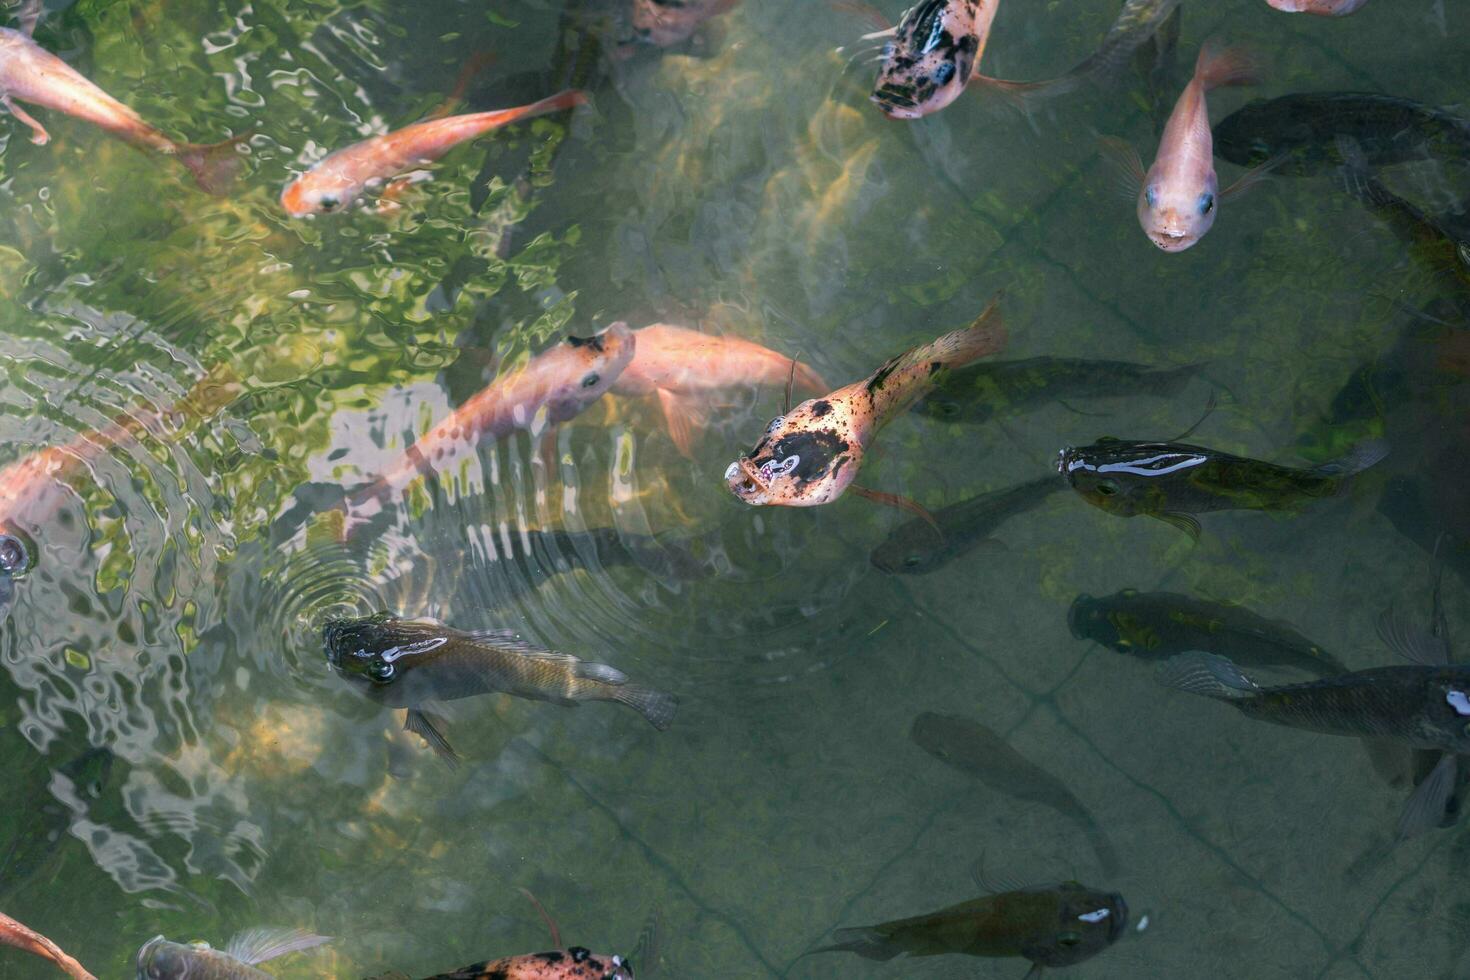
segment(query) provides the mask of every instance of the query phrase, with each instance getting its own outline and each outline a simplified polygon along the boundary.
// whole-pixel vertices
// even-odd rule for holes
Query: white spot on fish
[[[739,471],[739,466],[738,462],[731,462],[724,474],[724,479],[728,481],[736,476]]]
[[[400,647],[394,647],[381,653],[381,659],[385,662],[390,664],[405,656],[410,656],[427,652],[434,650],[448,642],[448,637],[438,637],[422,641]]]
[[[1106,908],[1102,908],[1092,912],[1080,914],[1078,920],[1090,923],[1096,923],[1106,920],[1110,915],[1110,910]]]
[[[1470,716],[1470,697],[1467,697],[1466,693],[1457,689],[1450,689],[1446,694],[1446,701],[1455,711],[1459,716]]]
[[[1098,473],[1120,472],[1145,476],[1160,476],[1201,465],[1208,460],[1204,455],[1183,455],[1172,453],[1167,453],[1144,459],[1122,463],[1104,464],[1095,468]],[[1161,466],[1156,465],[1176,457],[1178,461]]]

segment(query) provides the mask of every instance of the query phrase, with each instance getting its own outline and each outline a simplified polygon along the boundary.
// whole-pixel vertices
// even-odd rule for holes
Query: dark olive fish
[[[1352,476],[1376,464],[1387,452],[1386,444],[1378,441],[1363,442],[1344,458],[1310,469],[1290,468],[1187,444],[1138,442],[1104,439],[1089,446],[1064,448],[1058,455],[1058,470],[1078,494],[1095,506],[1119,516],[1150,515],[1197,537],[1200,527],[1192,514],[1234,509],[1278,511],[1295,509],[1317,499],[1332,497],[1344,491]]]
[[[571,707],[590,700],[614,701],[635,709],[660,731],[670,726],[676,709],[675,699],[667,693],[629,683],[626,676],[614,668],[529,644],[507,631],[492,630],[464,632],[427,620],[404,620],[385,612],[367,618],[329,621],[322,630],[328,660],[340,674],[363,685],[369,698],[391,707],[408,709],[407,729],[418,734],[447,759],[456,756],[424,705],[497,692]]]
[[[1250,666],[1297,668],[1325,678],[1349,672],[1346,666],[1284,621],[1267,619],[1235,603],[1216,602],[1184,594],[1127,589],[1098,599],[1084,593],[1075,599],[1068,612],[1068,624],[1075,638],[1092,640],[1116,651],[1143,659],[1160,660],[1188,651],[1203,651],[1224,655]]]
[[[1214,148],[1217,155],[1240,166],[1255,166],[1275,157],[1281,159],[1272,174],[1304,177],[1340,167],[1344,162],[1335,142],[1342,136],[1358,143],[1367,161],[1374,166],[1428,159],[1464,161],[1470,154],[1470,121],[1453,113],[1402,98],[1369,93],[1327,92],[1301,93],[1250,102],[1214,126]]]
[[[959,716],[926,712],[915,718],[910,735],[917,745],[943,762],[979,780],[990,788],[1015,798],[1045,805],[1080,826],[1096,852],[1103,871],[1110,876],[1118,872],[1118,859],[1113,845],[1091,814],[1061,781],[1017,752],[1000,735],[976,721]]]
[[[955,954],[983,957],[1022,957],[1035,964],[1026,977],[1038,976],[1041,968],[1073,965],[1097,954],[1123,936],[1127,920],[1127,906],[1120,894],[1099,892],[1073,881],[991,894],[926,914],[865,927],[839,929],[834,935],[835,943],[812,952],[848,951],[873,960]]]
[[[1092,360],[1043,356],[1021,360],[980,363],[956,369],[940,380],[936,390],[916,403],[912,411],[941,420],[977,424],[987,423],[997,416],[1014,416],[1069,397],[1127,397],[1145,395],[1166,398],[1178,393],[1202,365],[1194,364],[1165,370],[1127,361]]]
[[[934,571],[985,543],[996,529],[1012,517],[1031,509],[1065,486],[1054,477],[1050,476],[1012,487],[981,494],[937,510],[931,515],[939,530],[926,519],[916,518],[896,527],[870,554],[871,564],[883,571],[894,574],[923,574]]]

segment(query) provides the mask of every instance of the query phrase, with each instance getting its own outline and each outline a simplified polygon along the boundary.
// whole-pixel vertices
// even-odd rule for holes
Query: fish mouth
[[[733,494],[745,503],[758,506],[766,502],[765,498],[769,488],[759,475],[759,471],[748,457],[743,457],[739,460],[731,463],[725,473],[726,483]]]
[[[1062,449],[1058,452],[1056,462],[1056,468],[1059,475],[1066,476],[1072,467],[1075,457],[1075,447],[1068,446]]]
[[[1149,233],[1150,240],[1160,249],[1166,252],[1178,252],[1187,249],[1194,243],[1194,239],[1185,232],[1154,231]]]
[[[165,941],[165,935],[159,934],[144,943],[138,952],[135,963],[139,976],[143,976],[151,956],[153,948],[158,944]]]
[[[1074,638],[1081,639],[1086,638],[1086,634],[1081,627],[1082,618],[1086,604],[1092,601],[1093,597],[1085,593],[1078,595],[1068,609],[1067,618],[1068,627]]]
[[[1109,944],[1114,943],[1121,937],[1127,926],[1129,914],[1128,906],[1122,895],[1114,893],[1111,897],[1114,912],[1110,922],[1108,938]]]

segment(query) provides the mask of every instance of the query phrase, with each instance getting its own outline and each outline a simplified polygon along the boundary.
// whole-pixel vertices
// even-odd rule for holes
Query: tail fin
[[[212,195],[221,196],[228,194],[244,165],[243,157],[236,151],[236,147],[250,138],[254,130],[214,144],[178,144],[177,157],[191,173],[200,189]]]
[[[1156,679],[1160,684],[1174,689],[1227,701],[1248,697],[1259,690],[1258,686],[1241,672],[1233,662],[1222,656],[1196,651],[1178,654],[1164,662],[1156,669]]]
[[[615,687],[609,692],[613,700],[633,708],[643,715],[647,721],[660,731],[666,730],[671,724],[677,709],[677,701],[672,695],[665,692],[637,685],[624,685]]]
[[[835,943],[813,950],[813,953],[837,951],[851,952],[868,959],[886,961],[895,957],[901,951],[889,943],[886,937],[873,927],[838,928],[834,933]]]
[[[1320,476],[1345,478],[1358,474],[1372,467],[1386,457],[1390,448],[1386,440],[1370,439],[1359,443],[1341,458],[1327,462],[1315,468],[1314,472]]]
[[[944,367],[953,368],[965,365],[984,356],[998,352],[1004,348],[1009,337],[999,309],[1000,297],[998,293],[983,312],[966,328],[954,331],[940,338],[932,344],[915,351],[919,359],[941,363]]]
[[[1260,80],[1262,69],[1258,60],[1246,49],[1238,47],[1223,48],[1218,41],[1210,40],[1201,49],[1195,68],[1194,78],[1206,92],[1218,87],[1254,84]]]
[[[568,89],[534,103],[510,109],[496,110],[474,114],[480,126],[485,130],[506,126],[520,121],[586,104],[588,100],[584,92],[576,89]]]

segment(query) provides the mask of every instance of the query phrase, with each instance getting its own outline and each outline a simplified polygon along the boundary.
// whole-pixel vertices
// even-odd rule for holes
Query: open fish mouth
[[[768,486],[761,477],[759,470],[748,457],[743,457],[739,460],[731,463],[725,473],[727,485],[736,497],[747,503],[756,505],[765,503],[765,497],[768,492]]]
[[[1184,232],[1175,233],[1164,231],[1157,231],[1150,234],[1151,239],[1157,247],[1167,252],[1174,252],[1186,249],[1193,243],[1193,239]]]

